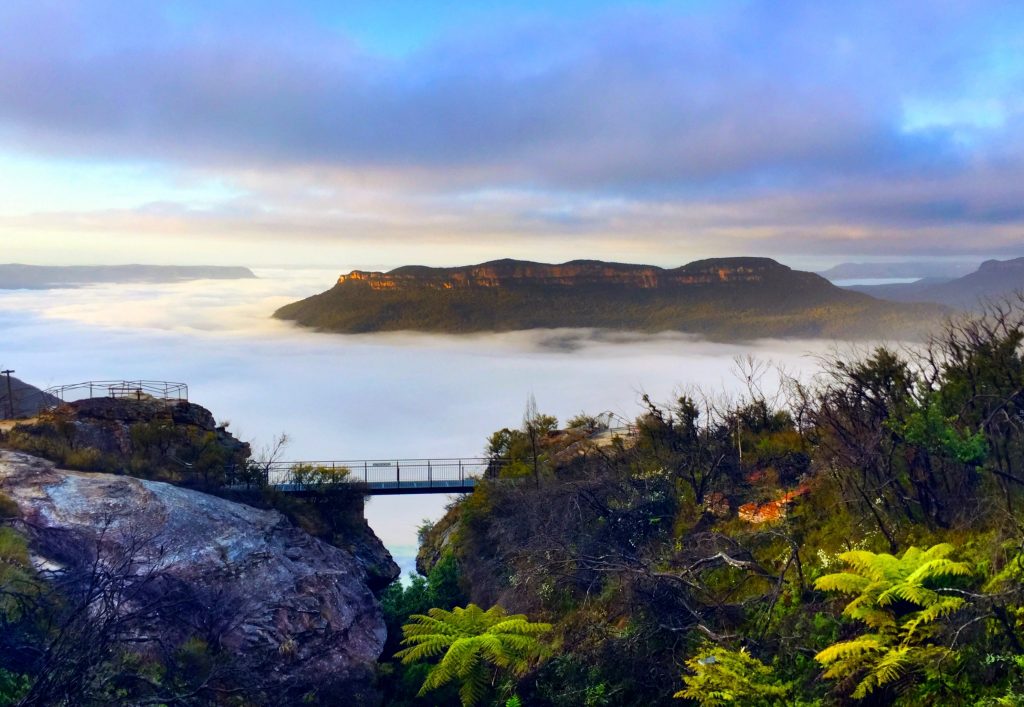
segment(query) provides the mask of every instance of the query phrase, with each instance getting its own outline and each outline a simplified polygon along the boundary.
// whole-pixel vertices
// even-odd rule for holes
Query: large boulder
[[[35,561],[40,567],[72,568],[88,561],[98,546],[109,556],[132,553],[131,572],[141,575],[159,571],[163,586],[174,585],[176,617],[190,613],[209,619],[214,613],[222,632],[217,641],[229,653],[253,703],[293,703],[330,685],[332,694],[371,695],[373,668],[387,638],[380,608],[369,586],[365,564],[354,553],[322,542],[293,526],[278,511],[262,510],[173,485],[126,476],[62,470],[50,462],[22,453],[0,451],[0,491],[18,505],[18,528],[28,536]],[[187,630],[169,619],[163,636],[149,636],[155,642],[175,643],[188,639]]]

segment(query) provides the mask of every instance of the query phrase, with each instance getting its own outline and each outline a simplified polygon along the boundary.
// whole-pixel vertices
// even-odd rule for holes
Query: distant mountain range
[[[0,289],[43,289],[70,288],[94,284],[125,283],[164,283],[203,279],[250,279],[256,276],[246,267],[188,266],[123,265],[111,266],[40,266],[17,264],[0,264]]]
[[[357,271],[341,276],[332,289],[278,309],[274,316],[325,331],[352,333],[406,330],[429,332],[460,333],[570,327],[603,328],[623,330],[689,332],[724,341],[771,337],[822,337],[856,339],[885,337],[916,338],[948,312],[937,305],[910,305],[885,302],[835,286],[819,275],[797,271],[766,258],[723,258],[698,261],[671,270],[652,266],[581,260],[555,265],[505,259],[471,266],[448,268],[406,266],[386,273]]]
[[[817,273],[831,281],[861,279],[908,279],[933,278],[952,279],[973,272],[978,266],[978,260],[959,262],[934,261],[921,260],[917,261],[881,262],[849,262],[841,263],[827,270]]]
[[[8,395],[7,380],[5,376],[0,376],[0,419],[10,418],[11,408],[11,402],[13,398],[13,418],[35,416],[39,411],[60,402],[57,398],[11,375],[11,396]]]
[[[935,303],[962,310],[975,310],[982,306],[986,300],[998,299],[1013,296],[1015,292],[1024,291],[1024,257],[1004,261],[990,260],[983,263],[976,271],[956,279],[927,278],[913,283],[884,285],[852,286],[848,289],[895,302],[922,302]]]

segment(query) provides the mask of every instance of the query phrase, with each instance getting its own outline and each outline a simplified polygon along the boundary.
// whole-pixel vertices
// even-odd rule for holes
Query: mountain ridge
[[[1024,290],[1024,256],[1007,260],[990,259],[983,262],[977,270],[962,277],[950,280],[935,280],[927,279],[912,283],[868,286],[852,286],[847,289],[883,299],[901,303],[924,302],[939,304],[957,309],[976,310],[983,308],[987,300],[997,300],[1012,296],[1015,292]]]
[[[238,266],[175,266],[130,264],[126,265],[70,266],[29,265],[20,263],[0,264],[0,289],[48,289],[71,288],[96,284],[131,283],[170,283],[201,279],[255,279],[255,275],[249,268]]]
[[[877,262],[843,262],[825,270],[818,270],[818,274],[832,281],[841,280],[865,279],[914,278],[930,278],[953,279],[974,272],[981,260],[973,259],[961,262],[935,262],[926,260],[912,261]]]
[[[476,333],[551,328],[598,328],[649,332],[676,331],[698,334],[722,341],[772,337],[884,338],[896,335],[902,338],[923,336],[922,325],[938,321],[947,311],[934,305],[899,305],[838,288],[819,275],[790,268],[768,258],[737,257],[704,259],[673,268],[592,260],[576,260],[555,264],[505,259],[452,268],[405,266],[386,272],[355,270],[340,276],[332,289],[280,308],[273,316],[322,331],[356,333],[406,330],[437,333]]]
[[[338,278],[338,284],[364,282],[374,289],[390,289],[408,286],[438,287],[445,289],[464,287],[497,287],[524,284],[543,284],[572,286],[586,284],[626,285],[648,289],[676,285],[704,284],[719,281],[756,281],[773,272],[797,272],[770,259],[764,258],[716,258],[697,261],[675,268],[581,259],[555,264],[516,260],[506,258],[472,265],[441,268],[413,265],[399,267],[387,272],[355,270]]]

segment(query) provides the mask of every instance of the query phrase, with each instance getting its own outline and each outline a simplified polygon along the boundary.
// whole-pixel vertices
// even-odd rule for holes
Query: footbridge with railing
[[[226,469],[228,485],[235,488],[273,488],[281,492],[301,495],[358,492],[368,495],[431,494],[471,493],[483,477],[495,478],[508,461],[503,458],[468,458],[390,459],[309,461],[275,461],[249,464],[243,469]],[[188,401],[189,391],[186,383],[150,380],[103,380],[63,385],[46,390],[49,402],[45,407],[53,407],[74,401],[96,398],[114,398],[136,400],[155,400],[173,404]],[[611,412],[596,417],[597,426],[584,435],[592,444],[600,447],[635,438],[637,429]]]
[[[484,458],[432,458],[418,459],[320,461],[277,461],[256,465],[248,472],[249,478],[237,485],[249,485],[256,484],[271,487],[281,492],[299,494],[314,494],[358,488],[366,495],[464,493],[473,492],[479,479],[487,475],[495,475],[506,462],[502,459]]]

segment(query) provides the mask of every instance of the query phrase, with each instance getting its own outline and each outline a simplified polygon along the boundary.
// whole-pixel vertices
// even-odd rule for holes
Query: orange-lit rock
[[[521,261],[505,260],[456,268],[403,267],[386,273],[355,270],[339,277],[338,284],[365,283],[375,290],[415,287],[449,290],[467,288],[495,288],[534,284],[551,286],[580,287],[591,285],[612,285],[640,289],[666,288],[732,282],[759,282],[767,270],[789,269],[769,260],[752,258],[726,259],[736,264],[723,266],[723,259],[700,261],[672,270],[649,266],[579,260],[557,265]]]
[[[761,504],[753,502],[745,504],[739,507],[738,514],[741,519],[748,522],[757,524],[777,521],[785,516],[788,505],[801,496],[807,493],[809,489],[805,483],[795,488],[782,494],[774,500]]]

